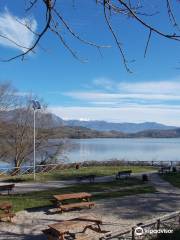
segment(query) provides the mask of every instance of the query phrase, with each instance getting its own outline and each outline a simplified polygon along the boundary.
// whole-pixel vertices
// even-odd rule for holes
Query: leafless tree
[[[14,107],[16,100],[17,97],[15,88],[13,88],[10,82],[6,81],[0,83],[0,116],[2,112],[6,110]]]
[[[14,104],[13,108],[8,108],[9,101],[5,101],[12,97],[13,99],[15,93],[10,90],[13,89],[10,84],[1,84],[0,88],[5,89],[2,95],[3,97],[1,102],[1,106],[3,106],[1,113],[0,126],[0,159],[1,159],[10,163],[15,167],[19,168],[23,164],[21,163],[27,162],[31,163],[32,159],[33,147],[33,139],[34,135],[33,128],[33,111],[31,102],[32,96],[20,96],[16,98],[16,103],[12,103]],[[61,146],[61,143],[54,141],[55,142],[50,141],[54,133],[50,126],[52,122],[51,119],[51,115],[47,112],[46,105],[42,103],[42,109],[36,113],[36,147],[37,157],[41,160],[48,160],[48,158],[52,158]],[[8,97],[5,96],[7,92]],[[4,105],[7,109],[5,111]],[[46,158],[42,157],[46,155]]]
[[[160,7],[154,12],[150,12],[148,5],[150,1],[152,5],[156,3],[156,0],[151,1],[137,0],[90,0],[96,3],[97,7],[101,8],[102,12],[104,15],[105,21],[109,29],[120,52],[124,66],[128,72],[131,72],[126,56],[124,52],[123,46],[120,41],[119,37],[115,30],[111,21],[111,17],[114,15],[125,18],[129,21],[129,18],[138,23],[146,29],[148,30],[147,40],[144,51],[144,56],[146,55],[149,44],[153,34],[161,37],[176,41],[180,41],[179,26],[178,20],[175,15],[174,8],[180,5],[178,0],[161,0],[159,5]],[[79,40],[82,44],[86,44],[94,47],[98,49],[109,46],[99,45],[91,41],[84,39],[77,33],[74,30],[66,20],[61,11],[61,5],[60,1],[56,0],[26,0],[26,14],[33,13],[33,12],[37,5],[44,11],[45,21],[41,19],[44,23],[40,32],[34,32],[30,25],[21,22],[24,26],[26,28],[34,34],[35,40],[30,47],[22,46],[18,46],[23,49],[23,52],[7,59],[1,60],[7,62],[19,58],[24,59],[26,55],[30,53],[34,53],[36,48],[40,43],[44,35],[48,32],[53,33],[59,40],[62,45],[77,59],[82,60],[76,52],[67,42],[63,34],[64,30],[68,32],[72,38]],[[167,19],[170,23],[172,28],[171,28],[170,32],[164,32],[157,27],[149,23],[149,18],[152,19],[156,15],[161,17],[160,12],[165,9],[167,13]],[[20,45],[11,39],[4,35],[0,35],[0,37],[12,42],[13,44]],[[76,0],[72,0],[72,2],[76,3]],[[79,1],[78,4],[82,4]]]

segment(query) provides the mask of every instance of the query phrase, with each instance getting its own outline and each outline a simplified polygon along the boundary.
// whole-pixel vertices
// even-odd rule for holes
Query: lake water
[[[77,139],[71,140],[71,147],[67,152],[67,150],[62,154],[67,157],[69,162],[76,162],[96,160],[100,161],[113,159],[135,161],[150,161],[154,160],[167,161],[180,161],[180,138],[173,139],[163,138],[158,139],[153,138],[129,139],[113,139],[107,138],[109,139]]]
[[[63,152],[58,156],[59,162],[65,161],[66,162],[78,162],[95,160],[98,161],[105,161],[114,159],[132,161],[157,161],[180,161],[180,138],[174,138],[169,139],[163,138],[156,139],[158,138],[124,139],[113,138],[102,139],[75,139],[68,141],[67,146]],[[0,167],[6,167],[9,165],[0,161]]]

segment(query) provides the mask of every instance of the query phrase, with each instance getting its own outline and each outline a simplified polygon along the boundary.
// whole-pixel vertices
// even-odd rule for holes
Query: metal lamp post
[[[35,120],[36,120],[35,116],[36,114],[36,110],[41,109],[41,106],[39,102],[34,100],[32,100],[32,105],[34,116],[34,122],[33,120],[34,124],[33,123],[34,127],[34,141],[33,139],[34,147],[34,155],[33,153],[34,158],[32,159],[34,159],[33,164],[33,168],[34,182],[36,178],[36,124]]]

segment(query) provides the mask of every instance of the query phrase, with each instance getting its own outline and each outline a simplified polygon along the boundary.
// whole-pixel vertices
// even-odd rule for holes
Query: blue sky
[[[22,94],[31,92],[42,97],[49,106],[49,110],[66,119],[72,119],[103,120],[117,122],[134,122],[155,121],[167,124],[176,125],[180,126],[180,70],[176,70],[180,65],[180,60],[179,56],[180,44],[177,42],[164,39],[152,34],[152,37],[146,59],[143,58],[148,31],[132,20],[127,18],[114,16],[111,21],[117,31],[126,53],[127,59],[136,61],[129,64],[133,72],[131,75],[126,71],[122,63],[121,57],[116,47],[105,23],[101,8],[96,6],[95,1],[86,0],[80,1],[75,1],[75,6],[72,6],[72,0],[61,1],[61,11],[64,17],[76,31],[78,33],[85,38],[101,45],[110,45],[113,47],[101,49],[101,55],[97,49],[83,44],[73,39],[63,29],[62,31],[67,41],[78,53],[81,58],[87,59],[87,63],[82,63],[73,58],[69,52],[61,45],[56,37],[49,33],[42,39],[41,46],[36,48],[36,54],[30,54],[25,61],[17,60],[7,63],[0,63],[0,81],[9,80]],[[31,22],[33,30],[40,31],[44,17],[42,8],[38,5],[35,10],[24,19],[24,1],[1,0],[0,5],[0,33],[7,34],[12,38],[29,47],[34,40],[34,36],[14,19]],[[149,3],[148,7],[153,13],[159,5],[163,13],[152,18],[144,18],[146,21],[158,26],[162,31],[166,31],[170,30],[169,22],[166,18],[167,15],[162,5],[160,0]],[[12,56],[23,50],[3,39],[0,39],[1,58]],[[177,14],[180,8],[177,4],[175,12]]]

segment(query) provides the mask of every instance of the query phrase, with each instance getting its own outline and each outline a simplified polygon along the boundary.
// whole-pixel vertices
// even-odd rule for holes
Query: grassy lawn
[[[87,167],[80,167],[79,169],[71,168],[59,170],[54,171],[50,173],[45,173],[37,174],[37,181],[44,181],[63,180],[67,180],[74,179],[79,176],[83,176],[87,175],[94,174],[97,176],[105,176],[114,175],[119,171],[128,170],[132,170],[133,173],[150,172],[148,171],[156,170],[156,168],[155,167],[147,166],[89,166]],[[34,176],[30,175],[25,175],[20,178],[18,177],[14,177],[6,180],[8,180],[21,181],[32,181]]]
[[[166,173],[168,174],[160,175],[161,177],[162,178],[167,181],[171,183],[173,186],[178,187],[180,188],[180,173]]]
[[[84,184],[80,184],[68,187],[43,191],[34,192],[23,194],[12,195],[8,196],[3,194],[0,199],[0,202],[8,201],[12,203],[14,207],[15,212],[26,209],[41,207],[53,205],[52,204],[53,195],[67,193],[82,192],[86,192],[93,193],[93,199],[91,200],[97,201],[101,199],[110,198],[114,198],[118,197],[138,194],[149,193],[155,192],[155,189],[151,186],[141,183],[143,181],[133,178],[127,180],[121,181],[115,181],[104,183]],[[124,189],[121,187],[128,187],[135,186],[131,189]]]

